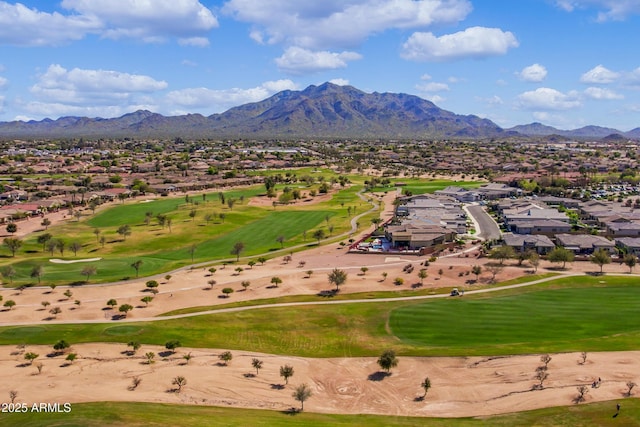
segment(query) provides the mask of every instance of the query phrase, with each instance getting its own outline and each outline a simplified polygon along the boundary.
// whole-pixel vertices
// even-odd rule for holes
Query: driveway
[[[501,235],[499,227],[490,215],[486,213],[483,207],[478,205],[468,205],[466,208],[470,216],[472,216],[474,222],[478,228],[477,236],[486,240],[500,239]]]

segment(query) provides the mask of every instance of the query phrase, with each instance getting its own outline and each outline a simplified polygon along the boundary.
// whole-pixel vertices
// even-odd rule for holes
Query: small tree
[[[39,284],[41,283],[41,279],[44,272],[44,269],[42,265],[37,265],[32,268],[30,275],[31,278],[36,278]]]
[[[156,280],[150,280],[145,283],[146,287],[151,290],[151,289],[158,288],[159,284]]]
[[[21,248],[23,243],[21,239],[10,237],[6,237],[3,242],[3,245],[9,249],[12,254],[12,257],[15,257],[16,252]]]
[[[492,275],[490,280],[492,283],[495,282],[495,277],[503,271],[504,267],[504,266],[499,264],[497,265],[488,265],[485,267],[488,272]]]
[[[185,359],[185,364],[189,364],[190,361],[192,357],[191,352],[188,353],[184,355],[183,354],[183,359]]]
[[[60,340],[53,345],[53,349],[58,353],[63,353],[66,349],[70,347],[70,344],[64,340]]]
[[[540,258],[537,252],[533,251],[529,253],[528,260],[531,265],[534,269],[534,273],[537,273],[537,270],[540,263]]]
[[[46,231],[51,224],[51,222],[48,218],[44,218],[41,223],[42,226],[46,228],[45,229]]]
[[[32,365],[34,360],[39,357],[39,354],[32,352],[28,352],[24,355],[24,359],[30,362],[28,363],[31,365]]]
[[[593,253],[590,258],[590,261],[600,267],[600,274],[604,273],[603,272],[603,266],[607,264],[611,263],[611,257],[605,249],[601,248]]]
[[[229,298],[231,293],[235,292],[234,291],[233,289],[229,287],[226,287],[222,289],[222,293],[224,294],[225,298]]]
[[[142,300],[140,301],[145,303],[145,306],[148,306],[151,301],[153,301],[154,297],[150,296],[146,296],[141,299]]]
[[[239,241],[234,244],[234,245],[231,251],[230,252],[231,254],[236,256],[236,261],[239,261],[240,254],[244,251],[245,247],[244,243]]]
[[[428,274],[426,269],[420,269],[418,272],[418,276],[420,280],[420,285],[423,285],[424,279],[428,277]]]
[[[262,256],[260,257],[258,257],[257,260],[261,265],[265,265],[264,264],[267,260],[267,258]]]
[[[421,384],[422,389],[423,387],[424,393],[423,398],[426,397],[426,396],[428,392],[431,387],[431,381],[429,377],[428,378],[427,376]]]
[[[54,307],[48,312],[55,318],[57,318],[57,315],[61,313],[62,311],[60,307]]]
[[[177,388],[176,392],[179,393],[181,392],[182,387],[184,387],[187,383],[187,381],[185,377],[181,376],[177,376],[173,379],[172,384],[176,386],[177,386]]]
[[[285,382],[285,384],[288,384],[288,379],[293,376],[294,372],[294,368],[289,365],[285,365],[280,367],[280,376],[284,378]]]
[[[140,349],[141,345],[142,344],[138,341],[130,341],[129,343],[128,341],[127,347],[131,347],[132,349],[131,353],[134,354]]]
[[[75,241],[70,244],[70,249],[74,252],[74,256],[77,256],[77,252],[81,250],[82,246],[83,245],[79,242]]]
[[[250,284],[250,281],[243,281],[242,280],[241,285],[245,291],[249,288]]]
[[[579,364],[584,365],[586,363],[587,357],[587,352],[581,352]]]
[[[588,392],[588,390],[587,386],[583,385],[581,385],[577,387],[578,395],[575,400],[577,404],[578,403],[582,402],[585,400],[585,396]]]
[[[252,361],[252,366],[255,370],[256,368],[256,376],[258,375],[259,371],[262,367],[264,362],[256,358],[253,358]]]
[[[539,381],[536,388],[540,389],[544,389],[543,385],[544,381],[548,378],[547,366],[541,366],[536,369],[536,373],[534,377],[535,379]]]
[[[632,381],[628,381],[626,384],[627,388],[627,392],[626,393],[627,397],[630,397],[632,393],[632,389],[637,385],[636,383]]]
[[[12,404],[15,403],[15,399],[16,399],[18,395],[18,391],[14,390],[10,390],[9,392],[9,396]]]
[[[123,240],[126,240],[126,237],[130,235],[131,235],[131,228],[130,226],[125,224],[126,225],[122,225],[117,229],[117,233],[123,237]]]
[[[335,285],[336,287],[336,292],[340,291],[339,290],[339,287],[345,283],[347,279],[347,273],[344,271],[337,268],[334,268],[328,275],[328,279],[329,283]]]
[[[214,285],[218,282],[216,280],[210,279],[212,280],[208,280],[207,282],[209,285],[211,290],[212,288],[213,290]]]
[[[147,352],[146,354],[145,352],[145,357],[147,360],[147,364],[149,364],[149,365],[154,363],[155,353],[153,352]]]
[[[306,384],[302,384],[297,386],[294,391],[292,395],[297,402],[298,400],[301,404],[300,412],[304,410],[304,402],[309,399],[312,395],[312,391],[310,387]]]
[[[136,273],[136,279],[139,275],[139,271],[143,263],[143,261],[141,260],[137,260],[131,264],[131,267],[135,269]]]
[[[490,258],[498,260],[501,266],[505,260],[510,259],[515,257],[515,253],[514,249],[510,246],[501,246],[493,249],[489,255]]]
[[[17,232],[18,228],[16,223],[10,222],[6,227],[6,231],[12,235]]]
[[[566,268],[566,262],[573,262],[575,256],[573,252],[565,248],[561,247],[556,247],[548,253],[547,258],[550,262],[555,263],[562,263],[562,269]]]
[[[181,345],[180,341],[176,340],[171,340],[165,343],[165,348],[173,353],[175,353],[176,349],[181,346]]]
[[[377,362],[380,367],[388,373],[390,372],[390,370],[398,365],[398,360],[396,356],[395,351],[391,350],[385,350],[379,358],[378,358]]]
[[[117,299],[109,299],[106,304],[107,305],[112,309],[118,304],[116,300]]]
[[[382,275],[382,280],[383,282],[386,281],[387,277],[388,277],[388,273],[387,272],[383,272]]]
[[[41,304],[46,311],[47,308],[50,304],[50,302],[48,301],[42,301]]]
[[[239,266],[235,268],[236,274],[239,275],[245,270],[241,267]]]
[[[71,299],[72,295],[73,297],[73,292],[69,289],[68,289],[62,294],[68,299],[66,300]]]
[[[81,274],[86,277],[86,281],[89,282],[89,278],[97,273],[97,268],[93,266],[87,266],[83,268]]]
[[[226,351],[222,353],[217,357],[222,361],[226,367],[232,359],[233,357],[232,353],[230,351]]]
[[[625,254],[623,258],[623,262],[628,268],[629,266],[629,273],[632,273],[633,269],[637,263],[638,259],[636,255],[632,254]]]
[[[273,278],[272,276],[270,283],[271,283],[276,287],[277,287],[282,283],[282,279],[276,276],[274,276]]]
[[[325,237],[325,233],[323,229],[318,229],[313,232],[312,237],[316,239],[318,241],[318,245],[319,244],[321,240]]]
[[[10,311],[16,304],[17,303],[13,300],[6,300],[3,305],[9,309]]]
[[[43,367],[43,363],[39,362],[38,361],[35,365],[36,368],[38,372],[38,374],[41,374]]]
[[[395,278],[393,283],[397,286],[402,286],[404,283],[404,279],[402,277],[399,277]]]
[[[71,364],[76,360],[77,356],[77,354],[73,353],[69,353],[66,358],[67,362],[68,360],[69,364]]]
[[[544,363],[545,368],[549,367],[548,366],[548,365],[552,359],[550,355],[546,354],[545,354],[540,357],[540,361],[543,363]]]
[[[246,264],[248,265],[250,269],[253,269],[253,266],[255,266],[256,262],[257,261],[251,260]]]
[[[472,274],[474,274],[476,277],[476,283],[479,279],[479,275],[481,274],[482,270],[482,266],[478,265],[474,265],[471,270]]]
[[[123,313],[124,317],[126,318],[129,311],[133,310],[134,307],[132,305],[128,304],[124,304],[119,307],[119,312]]]
[[[364,266],[360,268],[360,270],[363,276],[368,272],[369,268],[365,266]]]

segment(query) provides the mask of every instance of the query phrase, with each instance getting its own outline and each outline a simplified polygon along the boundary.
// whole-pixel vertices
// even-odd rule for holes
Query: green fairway
[[[373,189],[374,192],[391,191],[399,188],[404,192],[409,192],[414,195],[429,193],[433,193],[438,190],[442,190],[448,186],[456,186],[468,189],[472,189],[477,188],[486,183],[483,182],[465,181],[457,181],[442,179],[395,178],[391,180],[391,185],[386,187],[377,187]],[[396,187],[399,182],[403,186]]]
[[[420,426],[449,427],[466,427],[483,426],[504,427],[547,426],[570,427],[589,427],[618,425],[627,427],[640,426],[640,401],[636,399],[625,399],[623,403],[623,408],[618,417],[612,419],[615,409],[615,402],[605,402],[544,409],[489,417],[448,419],[365,415],[341,415],[304,412],[293,415],[275,411],[213,407],[206,406],[108,402],[73,404],[71,413],[10,413],[2,414],[2,426],[39,427],[68,426],[97,427],[136,427],[140,426],[151,427],[180,426],[196,427],[221,426],[237,427],[254,426],[287,427],[291,426],[310,427],[358,426],[381,427],[393,426],[400,427]]]
[[[626,349],[632,348],[640,330],[640,318],[636,315],[640,296],[640,287],[559,289],[482,299],[453,298],[435,303],[429,302],[403,307],[392,312],[389,323],[392,332],[405,343],[432,348],[442,347],[449,354],[467,355],[484,354],[490,349],[495,349],[491,354],[520,353],[524,347],[533,352],[582,351],[584,346],[590,347],[601,340],[607,350]]]
[[[637,316],[637,302],[640,296],[640,279],[631,277],[607,278],[611,285],[602,284],[598,278],[581,277],[560,279],[529,288],[512,289],[494,298],[488,294],[432,300],[355,303],[255,309],[240,312],[211,314],[171,320],[161,320],[143,323],[54,325],[7,327],[0,328],[0,344],[52,344],[61,338],[73,343],[104,341],[125,343],[134,338],[142,343],[162,345],[168,340],[178,339],[187,347],[243,349],[276,354],[285,354],[311,357],[376,356],[382,348],[392,347],[401,355],[428,356],[521,354],[543,352],[636,350],[640,341],[640,320]],[[621,281],[627,282],[623,287],[615,284]],[[571,279],[575,280],[575,287],[571,287]]]

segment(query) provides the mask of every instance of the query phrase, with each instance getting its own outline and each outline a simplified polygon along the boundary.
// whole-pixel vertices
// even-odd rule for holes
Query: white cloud
[[[196,0],[145,0],[63,0],[61,4],[68,13],[55,12],[49,13],[26,7],[20,3],[12,4],[0,0],[0,44],[24,46],[55,46],[82,39],[88,34],[98,34],[103,37],[110,38],[132,37],[148,42],[164,41],[169,37],[175,37],[197,46],[205,45],[202,40],[208,31],[218,26],[217,20],[211,11]]]
[[[6,88],[8,84],[8,79],[4,78],[5,77],[0,76],[0,90],[2,90]]]
[[[173,91],[169,92],[166,97],[166,101],[173,106],[185,107],[187,109],[191,109],[196,108],[205,109],[209,112],[222,112],[231,107],[251,102],[258,102],[272,95],[277,92],[288,89],[292,90],[297,89],[297,85],[290,80],[278,80],[266,82],[259,86],[247,89],[235,88],[220,90],[215,90],[202,87],[200,88],[191,88]]]
[[[613,82],[617,80],[621,75],[608,69],[601,65],[597,65],[597,66],[583,74],[580,79],[581,83],[594,84],[608,84]]]
[[[179,38],[188,39],[192,37],[200,37],[205,33],[218,26],[218,21],[211,11],[197,0],[148,0],[144,1],[136,0],[63,0],[61,4],[64,8],[78,12],[83,15],[94,17],[105,23],[105,29],[101,34],[108,38],[132,37],[150,41],[161,40],[168,36],[174,36]]]
[[[371,35],[390,29],[406,29],[458,22],[466,18],[473,8],[468,0],[337,0],[311,1],[271,0],[228,0],[223,7],[222,11],[238,20],[254,24],[250,37],[258,42],[271,44],[284,42],[288,45],[317,50],[355,47]]]
[[[339,53],[326,51],[312,51],[297,47],[291,47],[286,49],[283,55],[275,60],[279,69],[290,74],[302,74],[341,68],[346,68],[348,61],[357,60],[363,58],[360,54],[347,51]]]
[[[432,76],[426,73],[424,74],[419,78],[422,80],[427,81],[432,79]]]
[[[587,9],[594,8],[599,9],[596,19],[600,22],[624,20],[631,15],[640,14],[640,2],[637,0],[556,0],[557,6],[568,12],[572,12],[577,9]]]
[[[332,79],[328,81],[331,83],[340,86],[346,86],[350,85],[350,84],[349,80],[341,78],[335,78],[337,79]]]
[[[205,37],[191,37],[189,38],[180,38],[178,39],[178,43],[183,46],[208,47],[210,44],[209,40]]]
[[[73,105],[85,110],[89,109],[88,105],[127,105],[131,104],[136,96],[142,93],[150,93],[162,90],[167,87],[167,83],[163,81],[158,81],[148,76],[131,74],[108,70],[93,70],[76,68],[68,70],[57,64],[52,64],[38,79],[37,83],[30,88],[31,92],[39,102],[67,105]]]
[[[542,87],[532,91],[528,91],[523,93],[518,96],[518,106],[523,109],[548,111],[559,110],[568,110],[578,108],[582,105],[577,92],[569,92],[567,95],[554,89]]]
[[[436,94],[431,95],[429,94],[425,94],[423,98],[437,105],[439,105],[445,102],[446,100],[446,98]]]
[[[471,27],[463,31],[452,34],[436,37],[431,33],[417,32],[412,34],[403,46],[401,56],[406,59],[417,61],[449,61],[467,58],[482,58],[506,54],[509,48],[517,47],[519,43],[511,32],[504,32],[498,28]]]
[[[416,87],[419,91],[427,93],[433,93],[445,91],[449,91],[450,89],[448,85],[444,83],[429,82],[431,83],[421,84],[417,85]]]
[[[535,63],[522,69],[517,75],[523,80],[529,82],[541,82],[546,78],[547,74],[547,69],[543,66],[539,64]]]
[[[615,100],[624,99],[624,96],[613,91],[608,89],[596,87],[588,87],[584,92],[586,96],[592,99],[599,100]]]
[[[10,4],[4,1],[0,1],[0,44],[22,46],[54,46],[81,39],[88,33],[97,32],[102,28],[102,23],[95,16],[75,15],[66,16],[56,12],[52,13],[41,12],[34,8],[28,8],[20,3]]]

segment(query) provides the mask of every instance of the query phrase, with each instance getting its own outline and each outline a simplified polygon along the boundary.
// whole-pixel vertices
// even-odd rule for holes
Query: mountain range
[[[0,138],[33,138],[108,137],[164,138],[171,137],[194,138],[362,138],[408,139],[423,138],[459,138],[472,139],[526,136],[545,137],[554,136],[566,138],[611,138],[640,139],[640,127],[626,133],[614,129],[591,126],[565,131],[537,123],[504,129],[489,120],[472,115],[459,115],[440,108],[431,102],[413,95],[390,93],[367,93],[350,86],[339,86],[329,82],[318,86],[312,85],[301,91],[285,90],[261,101],[237,106],[222,113],[205,116],[198,114],[168,116],[141,110],[115,118],[62,117],[56,120],[0,122]]]

